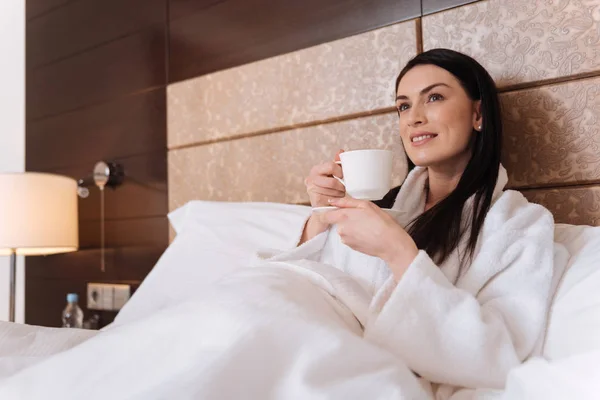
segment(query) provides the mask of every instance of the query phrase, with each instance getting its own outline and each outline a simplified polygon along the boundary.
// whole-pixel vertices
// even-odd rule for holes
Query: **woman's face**
[[[396,106],[399,114],[400,134],[407,154],[416,166],[443,168],[453,170],[458,168],[464,169],[471,157],[471,140],[475,130],[479,131],[481,123],[480,102],[471,100],[457,79],[448,71],[433,65],[418,65],[407,72],[398,84]]]

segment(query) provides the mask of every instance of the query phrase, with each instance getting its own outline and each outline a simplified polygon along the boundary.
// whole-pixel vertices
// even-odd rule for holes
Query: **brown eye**
[[[433,102],[435,101],[442,100],[444,99],[442,95],[435,93],[434,93],[430,95],[428,99],[429,102]]]
[[[407,103],[403,103],[398,106],[397,107],[398,112],[401,112],[406,110],[410,107],[409,106]]]

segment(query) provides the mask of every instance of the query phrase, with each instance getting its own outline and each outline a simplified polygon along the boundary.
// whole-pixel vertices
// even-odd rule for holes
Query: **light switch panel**
[[[120,310],[130,298],[130,285],[113,285],[113,310]]]
[[[94,310],[103,310],[103,296],[104,284],[88,283],[87,288],[87,308]]]
[[[112,310],[113,308],[113,296],[114,290],[112,286],[113,285],[104,285],[102,299],[102,309],[105,310]]]
[[[130,285],[122,284],[87,283],[87,308],[94,310],[108,310],[117,311],[121,309],[129,299],[131,294]]]

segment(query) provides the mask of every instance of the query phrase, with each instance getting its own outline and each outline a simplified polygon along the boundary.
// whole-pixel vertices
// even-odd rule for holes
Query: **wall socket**
[[[120,284],[87,283],[87,308],[94,310],[106,310],[117,311],[121,309],[129,299],[131,294],[130,285],[121,284]]]

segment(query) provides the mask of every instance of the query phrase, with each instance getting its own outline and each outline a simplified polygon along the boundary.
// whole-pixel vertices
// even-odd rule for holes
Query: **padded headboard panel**
[[[600,225],[600,7],[596,0],[562,1],[553,3],[500,0],[486,0],[340,40],[171,85],[168,90],[169,202],[171,211],[192,199],[302,203],[308,201],[302,181],[312,165],[328,159],[340,148],[349,149],[375,147],[393,149],[397,155],[395,181],[400,182],[406,173],[403,151],[397,132],[397,117],[394,110],[394,80],[401,67],[420,49],[451,48],[473,56],[489,70],[500,88],[505,123],[504,164],[509,173],[509,185],[550,209],[558,222]]]

